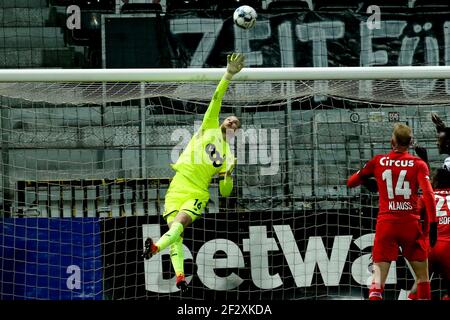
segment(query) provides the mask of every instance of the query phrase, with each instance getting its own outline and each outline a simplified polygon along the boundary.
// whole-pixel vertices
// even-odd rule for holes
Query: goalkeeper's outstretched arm
[[[244,66],[244,54],[234,53],[227,56],[227,67],[226,71],[216,89],[212,99],[204,116],[202,124],[202,129],[215,128],[219,127],[219,115],[221,107],[223,97],[228,87],[229,83],[234,75],[241,71]]]

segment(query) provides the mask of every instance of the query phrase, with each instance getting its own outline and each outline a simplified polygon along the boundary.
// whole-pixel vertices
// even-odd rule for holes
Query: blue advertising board
[[[0,220],[0,300],[25,299],[70,300],[101,300],[103,296],[103,273],[101,240],[99,219],[93,218],[76,218],[72,219],[46,218],[5,218]]]

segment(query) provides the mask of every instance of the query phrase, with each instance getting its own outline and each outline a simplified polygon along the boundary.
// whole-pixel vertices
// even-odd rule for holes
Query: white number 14
[[[407,175],[407,170],[401,170],[395,187],[395,193],[393,187],[392,174],[392,170],[388,169],[382,173],[382,179],[386,181],[387,190],[388,198],[390,199],[394,199],[395,195],[401,195],[406,199],[410,199],[411,193],[412,193],[410,187],[409,181],[405,181],[406,173]]]

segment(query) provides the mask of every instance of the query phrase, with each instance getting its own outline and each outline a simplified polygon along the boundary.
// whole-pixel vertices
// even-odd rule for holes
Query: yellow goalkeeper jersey
[[[194,135],[181,155],[176,163],[172,165],[173,169],[190,180],[201,189],[207,191],[213,176],[219,173],[225,172],[231,169],[234,164],[235,160],[229,144],[223,137],[219,122],[219,115],[223,97],[229,85],[229,80],[222,79],[216,89],[213,97],[204,116],[201,127]]]

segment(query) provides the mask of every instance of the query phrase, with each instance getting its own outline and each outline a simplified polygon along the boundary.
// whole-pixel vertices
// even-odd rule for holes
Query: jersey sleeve
[[[230,196],[233,189],[233,178],[230,176],[226,176],[224,177],[219,179],[219,189],[221,196],[226,197]]]
[[[214,94],[212,99],[204,116],[201,128],[204,129],[219,128],[219,115],[221,108],[222,100],[225,93],[228,87],[230,81],[222,78],[217,87]]]
[[[364,179],[373,176],[374,172],[375,164],[375,157],[366,163],[366,164],[363,168],[348,178],[347,185],[350,188],[356,187],[360,185],[364,182]]]
[[[436,211],[436,207],[434,194],[433,189],[430,182],[428,166],[422,161],[418,161],[418,167],[417,176],[419,185],[422,191],[422,195],[423,203],[424,207],[426,208],[427,216],[429,223],[437,222]]]
[[[219,189],[220,193],[223,197],[227,197],[231,194],[233,187],[233,178],[231,174],[234,169],[236,161],[235,157],[231,155],[227,155],[225,158],[225,162],[224,164],[221,168],[219,172]]]
[[[417,206],[419,212],[425,209],[425,205],[422,194],[418,199]]]

